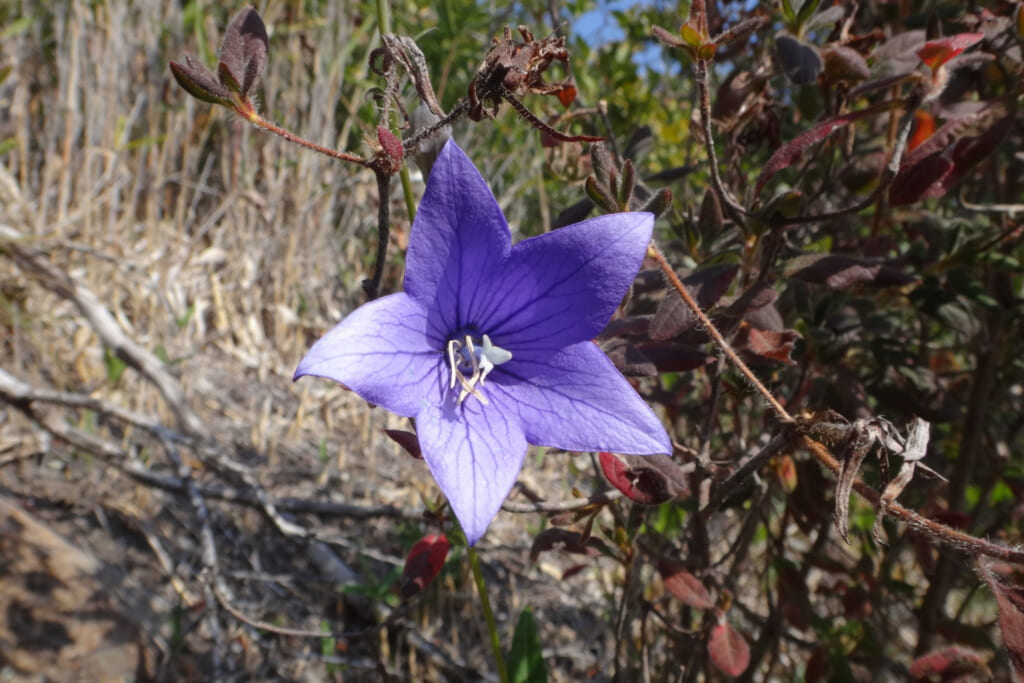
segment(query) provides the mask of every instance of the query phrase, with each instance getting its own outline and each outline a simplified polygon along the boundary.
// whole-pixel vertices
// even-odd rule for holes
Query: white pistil
[[[512,353],[493,344],[488,335],[483,335],[481,345],[476,344],[471,335],[466,335],[463,342],[453,339],[447,344],[447,353],[451,371],[450,388],[454,389],[457,381],[462,387],[457,402],[460,406],[467,396],[472,395],[487,406],[488,400],[478,391],[478,385],[483,387],[485,378],[497,366],[509,361],[512,357]],[[469,376],[465,376],[468,370]]]

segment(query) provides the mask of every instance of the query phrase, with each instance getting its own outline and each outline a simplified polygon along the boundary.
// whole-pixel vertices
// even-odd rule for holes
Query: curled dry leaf
[[[749,646],[744,637],[727,622],[723,622],[713,627],[708,644],[708,650],[713,664],[726,675],[733,677],[738,677],[746,670],[750,662],[750,653]]]
[[[576,531],[562,528],[547,528],[535,537],[530,550],[530,562],[536,562],[541,552],[556,550],[576,554],[591,556],[610,555],[612,551],[601,541],[591,536],[582,534]]]
[[[399,594],[403,600],[407,600],[419,593],[431,584],[442,568],[450,547],[448,539],[442,534],[432,534],[423,537],[415,543],[406,559],[399,587]]]

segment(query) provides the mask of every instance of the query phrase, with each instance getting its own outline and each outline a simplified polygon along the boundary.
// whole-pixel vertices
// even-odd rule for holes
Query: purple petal
[[[663,425],[648,406],[596,345],[590,342],[582,342],[570,346],[551,356],[522,354],[507,363],[494,373],[485,393],[504,414],[516,414],[529,443],[575,451],[611,451],[627,454],[671,454],[671,441]]]
[[[448,389],[449,373],[443,352],[444,341],[429,334],[427,330],[427,313],[425,307],[403,293],[396,293],[373,301],[358,308],[316,342],[299,364],[294,378],[310,375],[331,379],[345,385],[364,399],[401,416],[414,417],[428,400],[437,402]]]
[[[425,192],[413,222],[407,255],[404,288],[409,295],[431,310],[431,325],[441,335],[475,322],[490,305],[488,283],[511,251],[511,236],[507,223],[490,189],[473,164],[453,141],[448,141],[432,167]]]
[[[622,300],[641,265],[651,236],[654,214],[637,212],[612,214],[591,219],[526,240],[515,245],[493,294],[489,317],[479,322],[482,329],[488,331],[494,342],[516,354],[517,350],[557,349],[595,337],[604,327]]]
[[[527,447],[527,442],[513,415],[502,414],[492,405],[485,406],[471,396],[458,408],[450,398],[444,405],[433,404],[425,408],[416,418],[417,432],[424,457],[435,479],[447,498],[470,544],[474,544],[484,533],[517,479]]]

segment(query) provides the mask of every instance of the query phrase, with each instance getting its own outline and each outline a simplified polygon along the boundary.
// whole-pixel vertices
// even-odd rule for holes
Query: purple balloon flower
[[[671,442],[662,424],[592,340],[611,318],[642,263],[654,224],[650,213],[620,213],[595,218],[511,245],[510,229],[486,182],[456,143],[449,141],[435,162],[411,230],[403,291],[362,305],[320,339],[302,360],[294,376],[315,375],[340,382],[363,398],[401,416],[414,418],[423,456],[472,545],[481,537],[517,478],[529,443],[575,451],[611,451],[633,454],[671,453]]]

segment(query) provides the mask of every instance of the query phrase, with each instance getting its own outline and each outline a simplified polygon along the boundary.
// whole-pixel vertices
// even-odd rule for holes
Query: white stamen
[[[453,390],[457,381],[461,386],[457,404],[461,404],[467,396],[472,395],[486,405],[488,401],[479,391],[478,386],[483,386],[485,378],[497,366],[509,361],[512,357],[511,352],[494,345],[487,334],[482,336],[482,344],[476,343],[471,335],[466,335],[464,342],[454,339],[450,340],[446,348],[451,372],[449,388]]]

